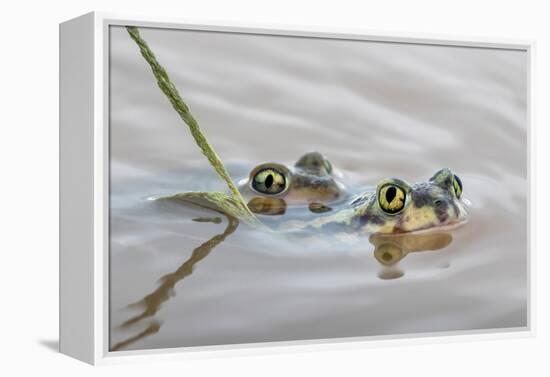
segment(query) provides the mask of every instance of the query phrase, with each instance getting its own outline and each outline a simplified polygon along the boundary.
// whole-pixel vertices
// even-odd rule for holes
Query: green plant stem
[[[242,219],[250,223],[260,223],[256,216],[251,212],[231,178],[219,157],[202,132],[196,120],[192,115],[188,106],[182,99],[173,83],[171,81],[165,69],[160,65],[155,56],[147,44],[140,35],[138,28],[133,26],[126,26],[128,33],[138,46],[142,55],[151,68],[160,89],[166,96],[176,111],[187,125],[192,135],[200,149],[216,172],[226,183],[231,193],[234,200],[242,207],[242,211],[248,219]]]

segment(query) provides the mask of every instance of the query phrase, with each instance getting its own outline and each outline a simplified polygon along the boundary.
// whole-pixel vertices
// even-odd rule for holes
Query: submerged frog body
[[[375,190],[364,192],[352,199],[346,207],[330,215],[319,217],[310,221],[292,222],[286,225],[286,229],[313,230],[332,230],[347,231],[366,234],[383,233],[396,233],[415,232],[425,230],[447,228],[457,226],[467,221],[468,217],[468,212],[462,197],[462,184],[459,178],[446,168],[440,170],[426,182],[411,184],[399,179],[392,178],[381,181]]]
[[[261,164],[252,169],[248,177],[239,182],[239,189],[245,198],[249,200],[248,204],[253,212],[268,215],[279,215],[285,212],[287,205],[298,206],[308,206],[312,212],[325,212],[331,209],[326,205],[345,198],[345,186],[338,181],[331,164],[324,156],[317,152],[310,152],[305,154],[290,168],[282,164],[270,162]]]

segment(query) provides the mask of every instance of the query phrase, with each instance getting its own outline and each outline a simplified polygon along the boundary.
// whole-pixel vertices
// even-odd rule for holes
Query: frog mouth
[[[469,219],[467,216],[462,218],[455,218],[451,219],[439,224],[433,223],[427,224],[421,227],[416,228],[411,230],[405,230],[400,228],[394,227],[393,231],[389,233],[382,233],[385,234],[393,234],[397,235],[412,234],[419,234],[434,233],[444,231],[449,231],[460,227],[469,221]]]
[[[403,232],[401,233],[416,234],[423,234],[435,232],[448,231],[453,230],[460,227],[465,224],[470,220],[466,217],[467,218],[459,218],[453,219],[441,224],[437,225],[430,225],[417,229],[411,231]]]

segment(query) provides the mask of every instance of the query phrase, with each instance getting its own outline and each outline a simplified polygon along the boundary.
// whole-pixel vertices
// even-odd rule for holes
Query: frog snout
[[[443,208],[448,206],[449,204],[447,200],[443,199],[437,199],[433,201],[433,206],[436,208]]]

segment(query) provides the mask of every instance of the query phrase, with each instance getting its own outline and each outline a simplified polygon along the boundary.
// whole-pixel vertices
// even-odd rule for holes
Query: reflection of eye
[[[395,214],[402,210],[405,204],[406,195],[404,190],[400,187],[394,184],[386,184],[379,190],[378,199],[379,204],[383,211],[390,214]]]
[[[395,264],[405,256],[403,250],[403,248],[396,245],[392,243],[383,243],[377,246],[374,252],[375,258],[382,264],[388,266]]]
[[[332,166],[330,162],[326,159],[324,159],[324,166],[328,174],[330,174],[332,171]]]
[[[250,210],[255,213],[265,215],[272,215],[272,216],[285,214],[286,208],[286,203],[283,199],[279,198],[259,197],[254,197],[247,204]]]
[[[453,184],[454,190],[457,198],[460,198],[462,193],[462,183],[460,179],[457,175],[454,175]]]
[[[266,169],[259,170],[254,176],[252,180],[252,185],[253,189],[260,193],[272,195],[278,194],[284,191],[287,185],[287,181],[284,174],[273,168],[264,168]]]

